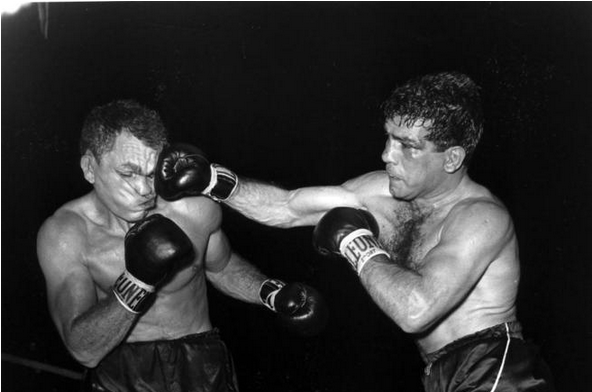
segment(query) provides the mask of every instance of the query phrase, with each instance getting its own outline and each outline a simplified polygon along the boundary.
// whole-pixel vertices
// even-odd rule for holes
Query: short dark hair
[[[168,132],[157,112],[148,108],[133,100],[127,99],[121,99],[93,108],[86,118],[83,124],[79,146],[82,156],[89,150],[99,161],[101,156],[112,149],[115,139],[120,133],[125,131],[129,132],[148,146],[156,149],[168,145]]]
[[[483,132],[483,115],[479,87],[466,75],[456,72],[442,72],[444,73],[431,74],[410,80],[393,91],[390,96],[382,105],[385,122],[397,116],[401,117],[403,122],[407,126],[411,126],[418,122],[427,128],[429,133],[426,139],[433,142],[440,152],[454,145],[463,147],[466,153],[464,164],[468,164]]]

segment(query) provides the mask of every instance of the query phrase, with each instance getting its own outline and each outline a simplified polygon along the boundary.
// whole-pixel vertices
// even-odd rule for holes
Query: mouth
[[[391,181],[402,181],[404,180],[404,176],[398,174],[397,171],[397,166],[396,168],[394,164],[389,163],[385,165],[385,170],[388,176]]]
[[[144,202],[139,205],[142,209],[146,210],[155,207],[156,203],[156,199],[154,198]]]
[[[390,179],[394,181],[399,181],[403,178],[395,174],[387,168],[387,174]]]

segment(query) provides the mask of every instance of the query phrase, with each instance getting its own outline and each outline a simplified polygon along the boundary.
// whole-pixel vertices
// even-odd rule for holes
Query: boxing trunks
[[[554,391],[552,377],[547,366],[539,355],[535,346],[523,340],[520,323],[515,321],[505,323],[480,331],[457,340],[432,353],[425,355],[424,359],[427,364],[422,380],[426,392],[481,392]]]
[[[96,368],[87,370],[83,383],[83,392],[228,392],[238,392],[238,386],[231,356],[220,337],[217,329],[211,331],[186,336],[178,339],[144,342],[123,343],[106,356]]]

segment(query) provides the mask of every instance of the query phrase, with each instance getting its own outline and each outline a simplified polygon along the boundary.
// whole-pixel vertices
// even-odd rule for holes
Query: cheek
[[[413,185],[424,182],[428,178],[431,171],[432,170],[430,164],[425,160],[409,158],[410,159],[406,159],[402,162],[406,175],[407,173],[406,180],[409,185]]]
[[[97,191],[101,193],[105,197],[115,201],[116,202],[123,203],[127,201],[132,199],[132,189],[130,185],[125,180],[121,178],[107,177],[101,177],[95,184]]]
[[[424,170],[425,163],[422,160],[415,157],[410,153],[405,153],[403,159],[401,159],[401,163],[405,169],[407,173],[412,174],[416,174]]]

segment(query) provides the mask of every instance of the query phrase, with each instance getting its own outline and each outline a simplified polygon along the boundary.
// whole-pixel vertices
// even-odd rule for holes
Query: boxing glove
[[[164,148],[158,159],[155,171],[155,189],[157,194],[165,200],[172,201],[185,197],[204,195],[218,202],[223,201],[230,197],[236,188],[238,180],[235,173],[219,165],[210,163],[204,153],[196,147],[191,145],[178,143]]]
[[[159,214],[154,214],[135,224],[127,233],[125,239],[125,270],[115,283],[113,290],[117,298],[126,309],[134,313],[140,313],[146,309],[146,305],[151,294],[155,292],[157,286],[164,281],[172,270],[193,259],[194,255],[193,245],[187,235],[171,220]]]
[[[313,245],[318,252],[324,256],[334,254],[344,257],[348,260],[356,272],[360,274],[367,261],[380,254],[390,258],[389,253],[382,249],[377,240],[379,228],[375,219],[368,211],[347,207],[339,207],[331,210],[323,216],[316,226],[313,232]]]
[[[271,279],[267,279],[261,286],[259,291],[261,302],[267,307],[278,314],[279,323],[285,328],[300,335],[308,337],[316,335],[322,331],[326,325],[328,320],[328,309],[326,303],[320,293],[315,289],[307,285],[300,283],[291,283],[287,284],[279,280]]]

